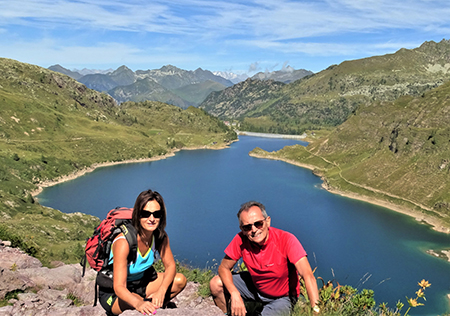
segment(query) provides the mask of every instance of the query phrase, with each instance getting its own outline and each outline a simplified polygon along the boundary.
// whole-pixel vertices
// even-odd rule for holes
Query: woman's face
[[[151,231],[152,232],[156,230],[159,225],[161,216],[163,211],[162,211],[160,206],[158,202],[154,200],[151,200],[146,203],[143,209],[140,213],[140,223],[143,229],[147,231]]]

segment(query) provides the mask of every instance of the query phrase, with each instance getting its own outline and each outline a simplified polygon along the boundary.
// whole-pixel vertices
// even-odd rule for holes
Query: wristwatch
[[[313,307],[313,310],[315,313],[319,313],[320,311],[320,309],[318,305],[316,305]]]

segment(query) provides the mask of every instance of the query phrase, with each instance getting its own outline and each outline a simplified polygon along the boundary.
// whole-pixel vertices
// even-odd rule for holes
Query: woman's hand
[[[151,315],[155,314],[158,307],[154,304],[148,300],[143,300],[136,306],[136,310],[141,313],[145,315]]]
[[[149,296],[147,297],[152,299],[152,303],[158,308],[162,307],[163,306],[166,292],[161,286],[157,291],[149,295]]]

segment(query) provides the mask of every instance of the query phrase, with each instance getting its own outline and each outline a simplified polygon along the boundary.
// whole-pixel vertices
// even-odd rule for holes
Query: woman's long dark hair
[[[160,219],[159,224],[155,231],[155,235],[156,245],[159,249],[167,235],[165,231],[166,223],[166,219],[167,215],[164,201],[162,197],[157,191],[147,190],[140,193],[136,200],[133,211],[132,218],[132,224],[136,229],[139,235],[143,236],[143,229],[140,223],[140,214],[143,209],[148,202],[153,200],[159,203],[163,215]]]

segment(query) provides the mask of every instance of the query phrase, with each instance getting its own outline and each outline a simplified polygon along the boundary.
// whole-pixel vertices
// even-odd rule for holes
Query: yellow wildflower
[[[416,293],[417,297],[419,297],[423,298],[425,295],[425,293],[424,293],[422,288],[420,288]]]
[[[425,289],[426,288],[431,286],[431,284],[427,281],[423,279],[422,281],[418,283],[419,286]]]
[[[418,304],[417,299],[410,298],[409,300],[408,298],[408,302],[411,307],[416,307],[424,304],[421,303],[419,303]]]

